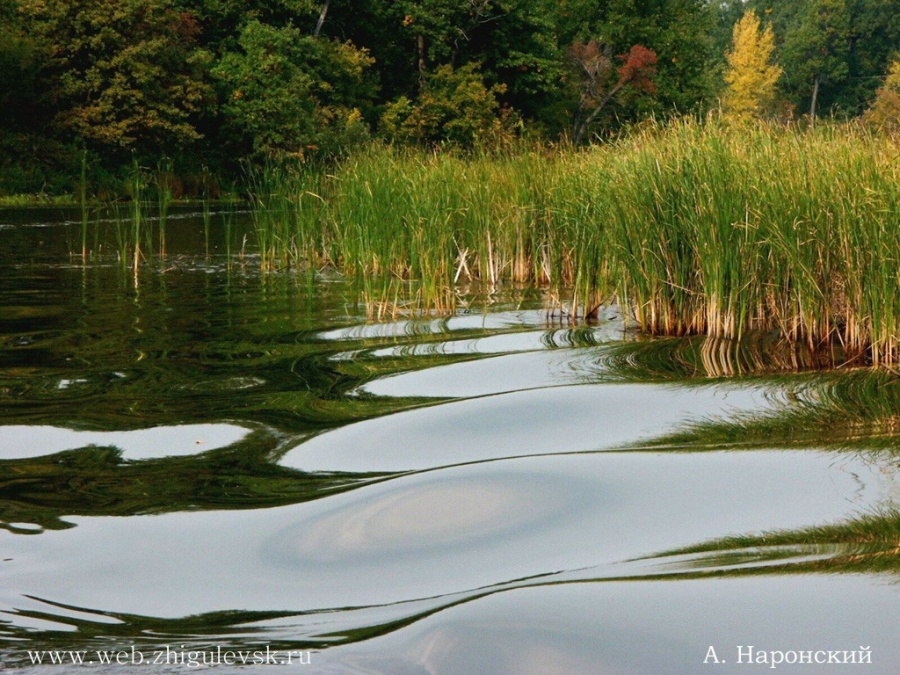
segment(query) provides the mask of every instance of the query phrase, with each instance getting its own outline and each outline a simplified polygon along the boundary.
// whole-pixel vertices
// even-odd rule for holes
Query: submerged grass
[[[896,574],[900,569],[900,512],[891,508],[855,517],[840,523],[815,526],[803,529],[728,537],[662,553],[652,557],[663,562],[668,557],[692,556],[679,562],[675,566],[696,570],[705,566],[738,566],[744,563],[778,562],[786,557],[807,558],[801,562],[796,562],[787,569],[799,572],[883,572]]]
[[[173,187],[174,177],[172,163],[168,158],[159,162],[154,176],[154,180],[157,196],[158,224],[158,251],[161,258],[165,259],[167,255],[167,247],[166,232],[168,221],[169,210],[173,200]]]
[[[397,288],[389,279],[418,280],[424,308],[452,311],[452,287],[461,280],[534,282],[571,290],[566,311],[588,316],[602,299],[623,303],[642,329],[658,335],[702,334],[737,339],[750,330],[771,330],[813,349],[837,344],[850,360],[897,364],[900,355],[900,145],[854,125],[822,125],[807,130],[773,125],[739,126],[684,120],[638,129],[617,142],[586,150],[530,150],[466,157],[373,145],[328,171],[321,168],[268,168],[251,175],[255,222],[264,264],[330,265],[366,281],[373,291]]]
[[[784,392],[784,401],[776,401],[772,412],[737,414],[723,420],[700,420],[671,433],[652,440],[642,447],[652,449],[686,450],[771,448],[775,438],[777,447],[798,449],[805,448],[859,451],[888,451],[898,456],[900,436],[900,376],[886,369],[857,368],[847,371],[833,371],[799,379],[791,376],[760,380],[776,386]]]

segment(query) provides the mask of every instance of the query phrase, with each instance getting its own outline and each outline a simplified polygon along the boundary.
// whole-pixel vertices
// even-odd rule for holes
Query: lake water
[[[137,274],[117,260],[108,222],[100,225],[92,258],[81,260],[79,216],[53,208],[0,212],[0,668],[34,672],[182,673],[216,662],[214,672],[419,673],[719,673],[768,671],[897,673],[900,660],[900,515],[900,380],[889,372],[811,369],[812,358],[763,334],[742,342],[642,338],[609,306],[594,323],[570,323],[534,288],[460,289],[457,314],[370,322],[352,284],[330,273],[262,272],[238,212],[216,212],[207,257],[201,218],[186,212],[168,222],[168,257],[150,255]]]

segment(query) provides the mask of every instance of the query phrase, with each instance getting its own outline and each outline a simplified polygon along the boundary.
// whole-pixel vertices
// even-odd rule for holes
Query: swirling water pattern
[[[110,257],[83,262],[67,258],[65,224],[7,221],[0,238],[0,663],[27,673],[53,670],[31,665],[27,651],[47,649],[272,648],[313,650],[314,673],[695,673],[715,645],[719,672],[744,672],[736,661],[738,644],[773,650],[872,649],[870,672],[888,673],[898,660],[898,455],[900,384],[890,372],[803,370],[803,358],[761,335],[740,345],[699,339],[641,340],[611,307],[594,324],[573,326],[546,312],[539,289],[508,289],[455,315],[369,323],[350,283],[292,272],[260,274],[252,261],[178,253],[133,275]],[[120,664],[108,672],[152,672],[152,667]]]

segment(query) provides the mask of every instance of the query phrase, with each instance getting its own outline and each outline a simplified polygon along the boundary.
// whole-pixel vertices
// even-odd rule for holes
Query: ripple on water
[[[351,424],[315,437],[288,452],[280,462],[286,466],[311,471],[393,471],[416,470],[506,457],[601,450],[646,441],[655,436],[673,431],[691,421],[770,409],[769,392],[763,388],[716,386],[690,387],[636,384],[601,384],[545,388],[451,402]]]
[[[544,529],[546,521],[579,511],[574,495],[586,491],[587,486],[578,482],[568,485],[565,492],[552,475],[474,475],[470,474],[448,478],[437,475],[397,481],[397,487],[384,494],[356,500],[307,520],[302,519],[279,532],[265,548],[288,564],[325,562],[364,565],[380,564],[386,556],[436,555],[444,548],[449,554],[459,547],[479,546],[494,547],[498,538],[520,536],[529,528]]]
[[[715,673],[746,673],[771,666],[747,664],[747,647],[753,644],[755,652],[802,650],[871,650],[871,665],[779,664],[777,672],[844,673],[856,670],[883,675],[895,673],[900,654],[895,628],[900,616],[897,587],[876,579],[848,575],[641,582],[549,585],[498,593],[446,609],[376,641],[331,649],[316,656],[320,672],[397,675],[403,673],[441,673],[447,675],[478,673],[514,673],[518,675],[613,673],[624,675],[645,675],[649,673],[695,674],[712,668]],[[706,659],[712,646],[719,663]],[[744,648],[743,664],[738,662],[738,645]]]
[[[74,528],[25,537],[7,537],[4,555],[13,560],[0,565],[3,610],[19,606],[15,596],[44,598],[71,606],[149,616],[186,616],[226,610],[313,612],[300,621],[312,627],[335,608],[368,607],[467,592],[516,580],[581,570],[580,579],[621,575],[621,562],[730,535],[806,527],[847,518],[882,505],[886,495],[882,460],[809,452],[746,451],[693,453],[601,453],[573,456],[552,456],[491,462],[407,475],[303,504],[256,510],[187,512],[125,518],[68,517]],[[357,618],[361,625],[370,625],[365,611]]]
[[[710,644],[723,645],[722,658],[739,643],[774,649],[849,649],[872,645],[872,674],[897,670],[897,586],[877,575],[799,575],[798,559],[829,563],[817,569],[841,569],[858,547],[836,545],[758,546],[720,551],[716,539],[775,531],[803,537],[818,525],[846,526],[853,538],[861,515],[887,512],[898,503],[896,454],[804,451],[622,452],[691,421],[771,410],[772,395],[790,388],[749,379],[699,386],[696,377],[791,371],[799,365],[775,352],[691,340],[650,340],[634,350],[606,344],[623,338],[621,319],[607,314],[599,324],[571,328],[516,298],[492,313],[364,325],[340,285],[310,287],[295,273],[257,275],[258,257],[233,267],[222,257],[174,256],[135,275],[106,257],[82,265],[60,265],[68,237],[3,228],[6,267],[0,270],[0,345],[5,426],[0,427],[0,461],[95,446],[118,446],[126,460],[189,454],[230,446],[203,459],[119,466],[114,453],[77,453],[35,462],[3,462],[16,493],[3,504],[10,531],[0,531],[0,637],[8,651],[48,644],[117,647],[139,640],[211,645],[228,639],[258,645],[277,641],[367,639],[317,656],[316,672],[457,673],[699,672]],[[247,419],[294,418],[303,432],[407,404],[341,396],[375,374],[408,371],[366,383],[362,393],[401,397],[478,397],[371,419],[321,433],[287,453],[284,466],[327,473],[311,476],[266,464],[283,445],[246,438],[254,429],[222,417],[225,411],[248,410]],[[812,388],[784,406],[822,405],[838,420],[883,420],[893,434],[898,399],[881,386],[839,375],[834,388]],[[895,570],[889,518],[884,519],[884,547],[869,557]],[[78,512],[58,490],[61,484],[103,508]],[[39,527],[27,518],[33,505],[72,528]],[[691,386],[612,383],[610,378],[637,382],[695,379]],[[148,498],[161,482],[172,486],[172,502]],[[271,501],[254,498],[272,484],[285,489]],[[700,544],[715,548],[711,553],[665,554]],[[101,428],[150,427],[133,431],[82,431],[93,420]],[[83,459],[78,473],[67,483],[68,461]],[[713,578],[737,572],[759,575],[742,579]],[[123,518],[69,514],[138,513]],[[355,476],[328,476],[329,471],[363,472]],[[177,227],[174,238],[202,228]],[[94,460],[106,467],[92,482]]]
[[[378,396],[401,397],[432,397],[465,398],[532,389],[601,381],[607,370],[598,354],[598,348],[571,349],[553,349],[515,354],[505,354],[493,357],[410,371],[377,379],[363,385],[361,391]]]
[[[82,431],[50,426],[9,425],[0,427],[0,460],[19,459],[43,456],[90,446],[111,446],[121,449],[123,459],[141,460],[165,457],[191,455],[228,446],[238,442],[250,433],[250,429],[232,424],[195,424],[166,426],[130,431]]]
[[[320,340],[331,341],[339,341],[386,338],[447,333],[468,330],[507,330],[530,325],[541,326],[547,322],[547,312],[536,310],[516,312],[499,312],[462,314],[430,320],[414,319],[390,322],[368,323],[320,332],[316,335]]]

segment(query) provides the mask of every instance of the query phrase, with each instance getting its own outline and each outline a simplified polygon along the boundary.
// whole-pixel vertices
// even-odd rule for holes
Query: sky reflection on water
[[[48,228],[10,226],[0,231],[0,255],[17,263],[0,269],[0,663],[22,667],[25,649],[231,645],[315,649],[316,673],[700,673],[710,645],[728,662],[706,667],[721,673],[755,669],[733,663],[737,644],[767,649],[873,649],[869,673],[895,673],[898,617],[896,532],[900,532],[895,381],[886,373],[797,374],[751,346],[639,340],[613,311],[593,325],[566,326],[544,309],[537,289],[509,289],[483,311],[371,324],[348,282],[311,283],[296,273],[265,274],[217,256],[140,270],[140,283],[113,261],[59,262],[58,241],[44,250],[34,243]],[[123,666],[103,672],[156,672]],[[190,217],[177,239],[190,240]]]

